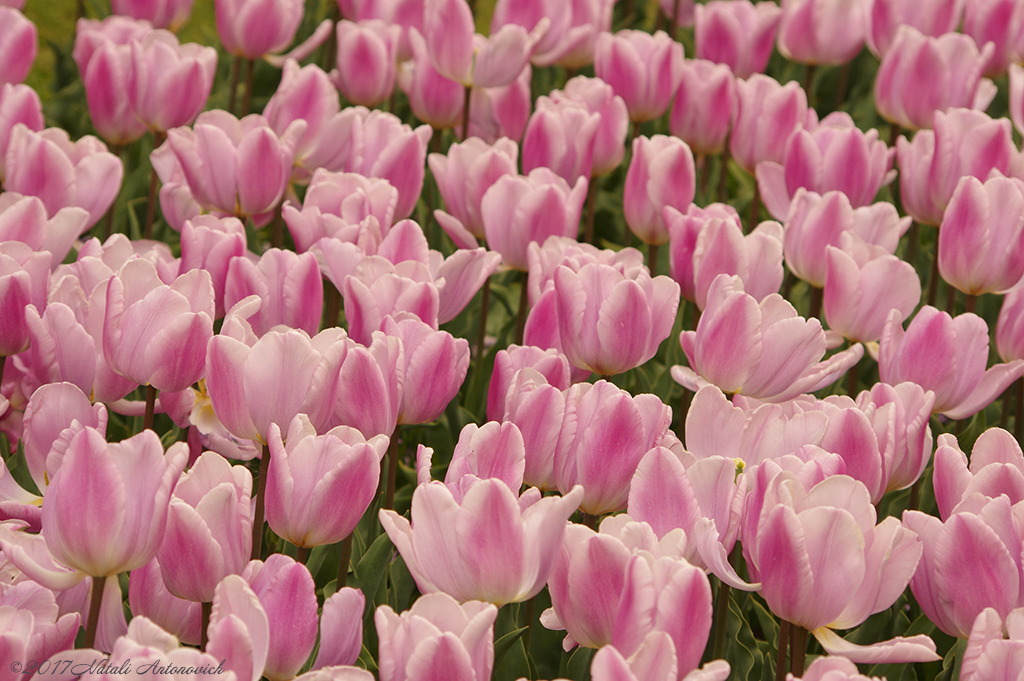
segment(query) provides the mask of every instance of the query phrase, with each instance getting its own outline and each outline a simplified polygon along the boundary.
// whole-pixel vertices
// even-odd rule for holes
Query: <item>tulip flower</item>
[[[485,479],[470,485],[460,503],[444,484],[430,483],[419,486],[413,496],[412,523],[392,511],[380,511],[381,523],[409,567],[422,593],[442,592],[460,601],[483,600],[499,605],[527,600],[541,590],[550,575],[567,521],[582,500],[583,490],[577,487],[564,497],[542,498],[528,493],[519,500],[502,480]],[[437,541],[437,530],[442,527],[457,528],[456,543]]]
[[[469,359],[468,341],[462,338],[457,339],[445,331],[437,331],[416,318],[404,318],[397,322],[389,318],[385,322],[385,330],[388,336],[400,338],[402,342],[405,367],[402,373],[404,384],[416,389],[402,390],[397,416],[397,424],[417,424],[428,423],[439,417],[458,392],[468,371]]]
[[[249,560],[252,534],[252,514],[250,507],[252,476],[244,466],[231,466],[223,457],[213,452],[205,452],[178,481],[170,501],[166,533],[157,555],[167,589],[175,596],[194,602],[212,602],[218,584],[225,576],[242,572]]]
[[[46,252],[36,253],[23,243],[13,241],[0,244],[0,323],[0,357],[5,357],[19,353],[29,345],[29,329],[25,319],[25,308],[31,304],[37,309],[43,309],[46,302],[51,256]]]
[[[708,383],[716,385],[725,392],[737,393],[763,401],[782,402],[807,392],[812,392],[834,382],[863,355],[863,346],[857,344],[822,361],[827,341],[817,319],[803,320],[789,303],[775,293],[759,302],[744,292],[740,278],[720,274],[711,285],[707,304],[696,331],[683,331],[680,341],[691,368],[678,366],[671,369],[674,380],[694,391]]]
[[[15,85],[9,83],[0,85],[0,183],[4,176],[3,163],[14,126],[21,123],[31,130],[37,132],[44,128],[44,122],[41,102],[37,93],[29,86],[22,84]]]
[[[965,4],[963,32],[974,39],[977,45],[992,43],[994,48],[984,68],[985,75],[995,77],[1006,73],[1008,65],[1018,60],[1021,47],[1024,46],[1024,31],[1021,26],[1024,19],[1024,6],[1011,0],[968,0]]]
[[[749,0],[713,0],[705,4],[695,4],[695,32],[696,58],[727,65],[731,68],[736,78],[743,79],[764,71],[772,52],[775,42],[775,37],[782,11],[774,2],[759,2],[755,4]]]
[[[362,625],[365,606],[365,598],[362,591],[349,587],[344,587],[325,600],[320,619],[320,646],[312,670],[339,665],[349,665],[356,663],[362,648]]]
[[[385,236],[396,220],[395,211],[398,201],[398,192],[386,179],[368,178],[356,173],[342,173],[319,170],[314,173],[300,210],[290,202],[284,205],[282,214],[299,252],[307,251],[324,236],[360,244],[365,239],[378,240]],[[372,217],[372,223],[365,221]]]
[[[514,380],[506,392],[503,419],[517,426],[523,438],[525,455],[524,482],[543,491],[555,490],[558,486],[554,473],[555,453],[561,434],[566,407],[566,400],[560,388],[545,382],[534,370],[527,369],[515,373]]]
[[[718,154],[724,151],[728,135],[737,110],[736,80],[731,70],[725,65],[702,59],[684,61],[680,83],[675,96],[670,119],[670,129],[673,135],[680,138],[698,155]]]
[[[1018,64],[1011,64],[1009,68],[1009,98],[1010,116],[1015,128],[1019,131],[1024,130],[1024,68]],[[2,149],[2,141],[0,141],[0,149]]]
[[[962,681],[981,681],[985,679],[1010,678],[1017,672],[1020,642],[1024,634],[1022,629],[1024,610],[1017,608],[1005,616],[1005,620],[994,608],[988,607],[978,614],[971,629],[964,655],[961,676]]]
[[[1024,183],[1020,179],[1001,177],[996,175],[984,182],[970,176],[962,177],[946,209],[939,231],[938,252],[938,269],[945,281],[970,296],[976,296],[988,292],[1005,292],[1014,286],[1024,275]]]
[[[522,434],[516,425],[509,422],[499,423],[491,421],[480,427],[470,423],[461,431],[445,476],[444,483],[454,496],[456,503],[461,504],[468,490],[482,479],[495,479],[505,483],[510,490],[518,490],[522,487],[525,464],[525,448]],[[430,483],[433,457],[433,449],[421,445],[417,452],[417,472],[419,484]]]
[[[943,414],[952,419],[966,418],[985,408],[1011,383],[1024,374],[1024,360],[1015,360],[986,369],[989,344],[988,328],[983,319],[969,312],[955,318],[930,306],[924,306],[904,332],[899,311],[891,311],[879,346],[879,374],[882,381],[893,385],[905,381],[911,381],[935,393],[934,413]]]
[[[558,106],[572,102],[582,104],[590,114],[598,114],[600,119],[593,142],[591,177],[607,174],[618,167],[622,160],[625,152],[624,143],[629,125],[628,110],[622,98],[616,95],[612,86],[597,78],[590,78],[583,76],[576,76],[568,81],[563,90],[552,91],[549,96],[551,102]],[[598,2],[607,2],[607,0],[594,0]]]
[[[380,647],[378,659],[380,681],[423,681],[439,677],[438,669],[443,669],[443,676],[454,681],[489,679],[494,663],[493,630],[498,611],[493,605],[476,601],[460,604],[448,595],[441,593],[431,593],[418,598],[408,610],[399,615],[386,605],[380,606],[374,616]]]
[[[799,681],[873,681],[873,677],[860,674],[856,665],[848,659],[835,656],[824,656],[816,659],[805,669]],[[798,681],[793,674],[787,674],[787,681]]]
[[[204,269],[211,275],[215,302],[215,318],[223,317],[227,307],[225,303],[225,290],[230,264],[233,258],[243,256],[247,253],[244,226],[237,218],[217,218],[211,215],[196,216],[182,225],[180,241],[181,245],[181,257],[180,272],[183,274],[194,269]]]
[[[636,137],[633,142],[633,154],[623,190],[623,209],[627,224],[632,232],[648,245],[658,245],[669,242],[669,234],[662,211],[669,206],[681,211],[686,210],[693,201],[696,185],[693,155],[686,143],[677,138],[658,135],[652,138]]]
[[[985,110],[995,94],[996,88],[992,82],[982,78],[983,69],[994,48],[987,44],[979,49],[971,37],[956,33],[949,33],[937,38],[926,37],[910,26],[900,27],[890,48],[883,59],[875,81],[875,102],[880,115],[888,121],[913,130],[932,127],[934,112],[957,108]]]
[[[307,660],[316,642],[317,632],[317,611],[318,607],[312,575],[304,565],[281,553],[276,553],[268,557],[266,561],[251,561],[242,574],[259,600],[259,604],[265,612],[270,626],[267,660],[261,674],[271,681],[288,681],[296,676]]]
[[[257,596],[241,576],[232,574],[226,577],[217,585],[208,629],[209,641],[206,649],[212,655],[223,660],[225,670],[233,672],[239,681],[259,681],[268,661],[270,642],[269,620]]]
[[[303,0],[273,0],[268,3],[249,0],[216,0],[216,17],[217,29],[221,42],[229,53],[251,60],[265,58],[280,66],[289,57],[299,61],[309,54],[331,35],[331,22],[324,20],[306,41],[292,50],[285,58],[277,56],[291,44],[302,20],[304,9]]]
[[[0,193],[0,241],[19,241],[36,252],[47,251],[52,255],[51,264],[55,267],[64,260],[78,236],[87,229],[88,212],[80,208],[72,207],[60,209],[52,218],[48,218],[45,207],[39,198],[32,196],[21,196],[13,192]]]
[[[0,6],[0,86],[7,84],[19,84],[25,79],[35,59],[37,51],[37,30],[34,24],[16,8]]]
[[[500,350],[495,357],[494,368],[489,385],[487,415],[490,421],[504,421],[508,390],[515,381],[515,376],[526,368],[534,371],[544,378],[547,384],[555,387],[559,390],[565,390],[570,386],[569,365],[564,355],[553,350],[544,350],[531,346],[512,345],[507,348]]]
[[[190,124],[203,109],[209,96],[216,70],[217,56],[213,48],[192,43],[181,45],[173,34],[162,30],[151,32],[129,46],[131,56],[128,83],[128,90],[131,108],[135,116],[151,130],[165,132],[172,128]]]
[[[371,343],[367,348],[348,339],[348,349],[342,364],[338,395],[360,394],[359,400],[340,399],[333,405],[332,426],[340,424],[354,427],[367,438],[377,435],[391,436],[397,424],[402,397],[405,363],[405,349],[401,339],[378,331],[373,334]]]
[[[568,69],[579,69],[593,63],[596,39],[598,35],[611,30],[612,16],[615,0],[571,0],[572,16],[569,27],[562,40],[557,64]]]
[[[286,443],[277,424],[272,424],[269,433],[271,456],[267,486],[267,519],[276,534],[299,547],[307,548],[339,542],[350,534],[375,496],[380,472],[379,464],[387,448],[387,437],[376,436],[368,441],[352,428],[339,426],[318,437],[307,417],[300,414],[289,424]]]
[[[186,643],[197,646],[201,640],[201,607],[199,603],[181,599],[170,593],[164,583],[159,561],[155,558],[146,565],[131,572],[129,579],[129,605],[135,619],[145,618],[150,620]]]
[[[579,177],[590,178],[592,173],[594,144],[601,118],[598,114],[590,113],[580,104],[572,102],[557,104],[547,97],[541,97],[537,100],[535,113],[530,118],[523,141],[523,170],[527,173],[538,167],[549,168],[568,182],[575,182]]]
[[[845,194],[854,208],[871,204],[881,187],[892,181],[896,173],[891,168],[896,152],[878,139],[878,131],[860,132],[848,114],[836,112],[823,119],[813,130],[799,130],[789,138],[782,163],[768,161],[757,164],[756,171],[759,191],[769,211],[776,219],[785,220],[791,200],[801,187],[821,195],[837,189]]]
[[[610,266],[593,263],[584,266],[577,272],[563,266],[555,270],[554,287],[561,347],[572,365],[606,376],[618,374],[645,363],[656,354],[661,342],[668,337],[675,319],[679,298],[679,286],[667,276],[651,277],[645,268],[627,276]]]
[[[111,0],[112,13],[120,15],[126,15],[135,19],[149,21],[155,28],[176,31],[188,21],[194,0]]]
[[[788,59],[806,64],[844,64],[852,60],[860,51],[864,43],[865,16],[862,3],[843,0],[783,0],[782,15],[778,30],[778,45],[780,53]]]
[[[942,221],[943,214],[961,178],[967,174],[985,182],[994,168],[1007,177],[1019,176],[1023,162],[1012,140],[1011,124],[1005,119],[994,120],[981,112],[962,109],[945,112],[936,112],[934,116],[934,130],[917,131],[911,143],[903,138],[897,139],[897,153],[900,172],[900,195],[905,209],[915,220],[924,224],[938,226]],[[950,164],[942,159],[953,159]]]
[[[806,95],[797,83],[792,81],[783,86],[770,77],[755,73],[748,80],[737,80],[738,105],[730,141],[730,153],[743,169],[752,174],[759,163],[769,161],[780,163],[784,160],[786,145],[792,133],[804,127],[813,127],[817,120],[814,111],[808,108]]]
[[[1005,295],[998,319],[995,334],[995,345],[1001,359],[1006,362],[1016,359],[1024,359],[1024,331],[1022,331],[1021,324],[1024,319],[1024,312],[1021,307],[1024,300],[1020,289],[1015,287]]]
[[[615,34],[603,33],[598,36],[595,48],[595,74],[614,88],[616,94],[624,99],[632,122],[640,123],[660,117],[667,111],[680,80],[683,63],[682,47],[661,30],[653,35],[641,31],[625,30]]]
[[[424,323],[433,331],[437,331],[438,323],[439,295],[437,286],[431,281],[422,281],[405,276],[381,256],[371,256],[363,259],[350,275],[345,277],[340,290],[344,298],[344,306],[350,339],[365,346],[371,345],[373,332],[385,330],[385,319],[407,314]]]
[[[1012,505],[1024,500],[1024,456],[1019,445],[1010,433],[1000,428],[990,428],[982,433],[974,444],[969,463],[967,455],[961,450],[956,436],[947,433],[939,436],[935,459],[933,482],[940,518],[945,522],[957,511],[959,504],[973,495],[979,494],[989,499],[993,499],[1005,494]]]
[[[261,303],[259,311],[248,318],[253,331],[261,337],[274,328],[280,325],[303,330],[312,337],[319,327],[322,312],[323,282],[316,258],[311,252],[297,255],[293,252],[279,249],[269,249],[256,263],[244,256],[230,260],[225,278],[224,305],[229,309],[248,296],[253,295],[259,296]]]
[[[444,76],[435,68],[424,38],[418,30],[412,29],[410,33],[410,40],[413,56],[411,60],[403,64],[397,76],[399,86],[409,99],[410,107],[417,118],[439,130],[457,127],[463,118],[462,112],[465,89],[460,83]]]
[[[498,0],[495,6],[490,29],[492,34],[498,33],[503,26],[510,25],[519,26],[531,33],[544,18],[549,20],[545,31],[533,48],[531,62],[537,66],[547,66],[553,64],[561,55],[565,35],[573,21],[574,9],[572,3],[558,0]]]
[[[905,24],[911,26],[927,36],[937,37],[956,30],[960,23],[966,0],[872,0],[867,4],[865,13],[867,21],[866,41],[869,48],[879,58],[887,53],[900,26]]]
[[[532,70],[528,63],[509,85],[489,88],[476,87],[472,89],[470,100],[470,112],[468,137],[478,137],[491,144],[504,137],[517,141],[522,140],[529,117],[532,101],[531,92]],[[462,137],[466,137],[459,127],[457,131]]]
[[[337,23],[337,69],[332,72],[332,79],[344,98],[356,105],[373,107],[384,101],[394,89],[395,85],[397,59],[396,54],[400,32],[399,27],[379,21],[370,21],[357,24],[349,21],[342,21]]]

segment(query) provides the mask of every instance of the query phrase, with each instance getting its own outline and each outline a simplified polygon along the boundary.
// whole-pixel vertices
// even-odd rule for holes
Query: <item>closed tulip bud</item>
[[[111,9],[114,14],[126,15],[138,20],[149,21],[155,28],[176,31],[188,21],[194,0],[111,0]]]
[[[320,645],[312,670],[339,665],[354,665],[362,649],[362,625],[365,606],[365,598],[362,591],[349,587],[344,587],[325,600],[320,620]]]
[[[225,287],[229,269],[229,265],[233,258],[244,256],[246,252],[246,245],[244,225],[236,218],[218,218],[211,215],[203,215],[184,222],[181,233],[181,261],[180,270],[182,274],[194,269],[204,269],[211,275],[215,301],[215,318],[222,318],[227,308],[225,304]]]
[[[1024,500],[1024,457],[1019,444],[1010,433],[1000,428],[990,428],[982,433],[975,442],[969,462],[967,456],[961,449],[955,435],[949,434],[939,435],[935,459],[933,483],[940,518],[945,521],[956,512],[973,504],[977,500],[973,499],[965,506],[960,506],[963,501],[974,495],[980,495],[990,500],[1005,494],[1012,505]]]
[[[864,43],[865,16],[862,3],[843,0],[784,0],[782,7],[782,17],[779,25],[778,44],[780,53],[788,59],[807,64],[843,64],[852,60],[860,51]]]
[[[526,31],[533,31],[541,20],[548,19],[549,25],[534,47],[531,60],[535,66],[549,66],[562,56],[567,32],[574,21],[574,7],[572,3],[558,0],[497,0],[491,22],[491,33],[495,35],[503,26],[510,25],[522,26]]]
[[[789,82],[784,86],[768,76],[754,74],[748,80],[737,80],[738,106],[730,141],[730,153],[743,169],[752,174],[759,163],[766,161],[783,162],[785,155],[786,143],[793,132],[817,122],[815,111],[808,108],[806,94],[796,82]]]
[[[1021,47],[1024,46],[1024,30],[1021,25],[1024,20],[1024,6],[1013,0],[968,0],[965,5],[963,32],[974,39],[977,45],[992,43],[994,48],[984,68],[985,75],[993,77],[1005,74],[1009,64],[1018,60]]]
[[[662,211],[669,206],[681,211],[686,210],[693,201],[696,185],[693,155],[686,143],[674,137],[657,135],[652,138],[636,137],[633,143],[633,153],[623,192],[623,209],[629,229],[645,243],[652,245],[668,243],[669,235]]]
[[[695,9],[695,36],[696,58],[722,64],[728,65],[738,79],[745,79],[756,73],[763,72],[772,53],[782,10],[773,2],[759,2],[755,4],[749,0],[713,0],[705,4],[696,4]]]
[[[302,330],[311,336],[318,330],[322,311],[323,283],[316,257],[308,252],[297,256],[294,252],[278,249],[269,249],[256,263],[244,256],[231,259],[225,280],[224,306],[229,309],[250,295],[259,296],[261,303],[259,310],[248,318],[253,331],[259,337],[280,325]]]
[[[410,33],[410,40],[413,56],[411,60],[403,64],[398,74],[398,84],[409,99],[410,107],[417,118],[439,130],[456,127],[461,122],[464,97],[464,87],[456,81],[444,76],[435,68],[423,37],[418,30],[412,29]]]
[[[37,30],[34,24],[15,7],[0,6],[0,86],[8,83],[15,84],[21,83],[28,74],[37,54]]]
[[[468,137],[478,137],[489,143],[493,143],[503,137],[519,142],[522,138],[529,118],[532,102],[531,89],[532,69],[527,63],[509,85],[489,88],[474,87],[471,94],[469,130]],[[461,135],[461,127],[457,130]]]
[[[229,53],[252,60],[277,55],[282,52],[291,44],[302,21],[304,10],[303,0],[273,0],[269,3],[250,0],[216,0],[216,16],[217,30],[222,44]],[[326,21],[318,26],[311,37],[288,55],[300,61],[331,35],[331,23]]]
[[[563,391],[570,386],[569,365],[564,356],[553,350],[542,350],[536,347],[511,345],[507,348],[499,351],[495,358],[494,369],[489,385],[487,414],[490,421],[504,421],[506,401],[509,389],[515,381],[515,376],[526,368],[535,371],[549,384]]]
[[[571,0],[572,9],[570,25],[563,38],[557,64],[568,69],[577,69],[593,64],[596,38],[600,34],[611,30],[612,16],[615,0]]]
[[[45,124],[43,119],[41,102],[37,93],[29,85],[19,84],[15,85],[11,83],[0,85],[0,183],[4,177],[3,163],[14,126],[21,123],[31,130],[37,132],[43,129]]]
[[[568,182],[575,182],[580,176],[589,179],[592,173],[594,144],[601,119],[598,114],[589,113],[583,105],[571,103],[558,105],[545,96],[537,99],[537,109],[530,119],[523,141],[523,170],[527,173],[538,167],[547,167]]]
[[[295,678],[311,653],[317,638],[317,611],[318,607],[313,578],[306,566],[283,554],[277,553],[268,557],[266,561],[251,561],[242,573],[266,614],[270,632],[267,659],[261,674],[271,681],[286,681]]]
[[[995,334],[995,345],[1001,359],[1006,362],[1016,359],[1024,359],[1024,307],[1024,295],[1019,287],[1015,287],[1005,295],[998,319]]]
[[[392,436],[398,421],[398,412],[401,405],[405,364],[405,354],[402,339],[378,331],[373,334],[372,342],[367,348],[349,340],[349,346],[341,368],[341,377],[339,383],[339,395],[360,393],[360,400],[338,399],[333,407],[334,411],[331,423],[346,425],[356,428],[367,438],[377,435]]]
[[[405,318],[397,322],[390,319],[385,319],[385,330],[388,336],[400,338],[403,344],[405,369],[402,373],[406,385],[416,389],[403,390],[397,418],[398,424],[423,424],[437,419],[458,392],[466,376],[470,359],[468,341],[454,337],[446,331],[437,331],[416,318]]]
[[[217,55],[213,48],[191,43],[180,46],[174,34],[164,31],[154,31],[130,45],[130,64],[128,90],[131,108],[135,116],[151,130],[165,132],[172,128],[190,124],[204,108],[210,93],[216,69]]]
[[[680,138],[698,155],[718,154],[725,150],[726,141],[737,109],[737,95],[734,75],[727,66],[704,60],[689,60],[684,63],[680,84],[675,96],[670,121],[670,129],[673,135]]]
[[[400,30],[397,26],[378,21],[370,21],[357,24],[346,20],[337,23],[337,69],[332,72],[332,79],[343,97],[354,104],[373,107],[384,101],[395,88],[397,58],[396,54]]]
[[[927,36],[937,37],[956,30],[960,23],[966,0],[871,0],[866,7],[867,28],[866,35],[867,46],[878,58],[884,56],[889,49],[900,26],[905,24],[911,26]]]
[[[653,35],[639,31],[625,30],[615,34],[602,34],[598,37],[595,49],[595,74],[615,89],[615,94],[623,98],[629,111],[630,119],[635,122],[643,122],[657,118],[666,112],[680,80],[683,61],[683,47],[661,30]]]
[[[622,98],[616,95],[612,86],[597,78],[578,76],[567,81],[564,90],[551,92],[550,99],[557,104],[568,102],[575,102],[584,105],[587,111],[598,114],[600,119],[594,139],[591,176],[596,177],[610,172],[619,166],[624,156],[625,148],[624,144],[629,125],[629,117],[627,108]],[[608,0],[594,0],[601,3]]]
[[[48,252],[36,253],[24,244],[17,242],[0,243],[0,320],[0,357],[5,357],[19,353],[27,347],[29,342],[29,329],[25,317],[26,306],[33,305],[37,310],[44,309],[46,302],[46,291],[48,287],[51,256]]]
[[[159,561],[155,558],[144,566],[132,571],[129,578],[129,605],[135,618],[147,618],[184,642],[191,645],[198,645],[201,640],[201,607],[199,603],[179,598],[170,593],[164,583]]]

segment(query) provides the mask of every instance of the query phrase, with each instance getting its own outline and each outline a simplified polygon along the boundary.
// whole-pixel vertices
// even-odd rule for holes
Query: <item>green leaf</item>
[[[567,665],[567,678],[577,681],[590,681],[590,668],[592,659],[596,651],[591,648],[578,647],[572,654]]]
[[[521,627],[506,634],[494,642],[494,646],[495,668],[500,663],[505,655],[517,641],[519,641],[528,629],[528,627]]]
[[[354,586],[362,591],[368,603],[373,603],[384,577],[386,567],[392,555],[393,546],[387,534],[383,534],[373,542],[356,566],[353,582]]]

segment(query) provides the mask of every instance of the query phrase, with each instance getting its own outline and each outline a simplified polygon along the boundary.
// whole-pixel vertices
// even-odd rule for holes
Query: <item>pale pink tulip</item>
[[[0,243],[0,322],[0,357],[5,357],[19,353],[28,347],[29,333],[25,312],[26,306],[33,305],[37,310],[45,308],[50,272],[51,255],[47,252],[34,252],[29,246],[17,241]]]
[[[783,11],[773,2],[759,2],[755,4],[749,0],[713,0],[705,4],[696,4],[695,9],[695,41],[697,58],[729,66],[737,78],[743,79],[764,71],[773,50],[777,28]]]
[[[318,330],[322,313],[323,283],[316,257],[310,252],[297,255],[293,252],[279,249],[268,249],[256,263],[245,256],[233,258],[229,263],[225,279],[224,306],[229,309],[250,295],[257,295],[261,301],[260,310],[248,318],[253,331],[260,338],[279,325],[301,330],[311,336]]]
[[[692,202],[696,187],[696,175],[692,152],[685,142],[675,137],[657,135],[651,138],[635,137],[633,143],[633,153],[623,191],[623,211],[629,229],[643,242],[650,245],[658,245],[669,242],[669,233],[663,215],[664,208],[671,207],[680,211],[687,210]]]
[[[331,73],[333,82],[344,97],[353,104],[373,107],[383,102],[395,88],[398,42],[400,34],[399,26],[374,20],[356,24],[348,21],[338,22],[336,31],[338,44],[337,59],[337,68]]]
[[[729,144],[730,153],[743,169],[752,174],[759,163],[767,161],[783,162],[787,143],[792,133],[804,127],[813,127],[817,119],[813,109],[808,108],[806,94],[796,82],[792,81],[783,86],[770,77],[755,73],[746,80],[737,80],[738,105]]]
[[[945,521],[956,512],[960,503],[977,493],[991,500],[1005,494],[1012,505],[1024,500],[1024,456],[1019,445],[1010,433],[1000,428],[990,428],[982,433],[973,446],[969,464],[967,456],[961,449],[955,435],[946,434],[939,435],[933,477],[934,490],[940,518]]]
[[[22,82],[30,71],[38,50],[37,27],[16,8],[12,7],[0,6],[0,86],[9,83],[16,84]]]
[[[738,105],[735,77],[728,66],[701,59],[684,61],[680,83],[674,99],[670,121],[670,129],[673,135],[682,139],[698,155],[719,154],[725,150],[726,143]]]
[[[188,21],[194,0],[111,0],[111,9],[114,14],[126,15],[136,19],[149,21],[154,27],[176,31]]]
[[[19,123],[23,124],[31,130],[37,132],[43,129],[45,125],[42,113],[42,106],[38,95],[29,85],[7,83],[0,86],[0,183],[4,177],[4,160],[14,126]]]
[[[1021,653],[1021,641],[1024,637],[1024,610],[1016,608],[1003,618],[994,608],[988,607],[978,614],[971,629],[964,655],[960,678],[964,681],[985,681],[989,679],[1012,678],[1020,667]]]
[[[927,36],[937,37],[956,30],[960,23],[966,0],[867,0],[865,11],[867,22],[866,40],[868,48],[878,57],[883,57],[890,47],[899,27],[905,24],[913,27]]]
[[[266,2],[255,0],[215,0],[217,30],[222,44],[229,53],[251,60],[265,58],[280,65],[289,57],[298,61],[304,58],[329,37],[332,32],[331,22],[326,20],[317,26],[313,34],[303,43],[295,48],[287,55],[279,56],[293,41],[304,14],[303,0],[273,0]]]
[[[312,652],[317,636],[317,614],[318,606],[313,578],[306,566],[281,553],[276,553],[269,556],[266,561],[252,560],[242,573],[266,614],[270,628],[267,659],[261,674],[271,681],[288,681],[296,676]]]
[[[462,338],[456,338],[446,331],[439,331],[414,318],[404,318],[397,322],[389,318],[385,320],[385,330],[388,336],[399,338],[403,346],[404,370],[401,375],[409,390],[402,390],[397,416],[397,424],[417,424],[428,423],[439,417],[458,392],[467,374],[470,359],[468,341]]]
[[[635,122],[643,122],[657,118],[666,112],[682,76],[683,54],[682,46],[661,30],[653,35],[641,31],[625,30],[615,34],[603,33],[598,36],[595,47],[595,74],[615,89],[615,94],[623,98],[629,111],[630,119]]]
[[[177,38],[170,32],[159,30],[150,33],[129,46],[131,57],[128,84],[129,99],[134,115],[152,131],[165,132],[172,128],[190,124],[204,108],[211,89],[216,70],[217,56],[215,49],[193,43],[179,45]]]
[[[527,173],[538,167],[547,167],[568,182],[575,182],[578,177],[590,178],[592,174],[594,145],[601,118],[598,114],[590,113],[582,104],[571,102],[557,104],[547,97],[542,96],[537,100],[535,113],[531,116],[523,140],[523,170]]]
[[[865,20],[863,3],[844,0],[782,0],[782,16],[778,30],[778,45],[780,53],[788,59],[806,64],[844,64],[852,60],[860,51],[864,43]]]
[[[148,564],[131,572],[129,579],[129,605],[134,617],[149,619],[184,642],[193,645],[199,645],[201,638],[201,604],[179,598],[170,593],[164,583],[159,562],[155,557]]]
[[[995,77],[1006,73],[1008,65],[1019,60],[1020,51],[1024,43],[1024,5],[1015,0],[966,0],[964,11],[963,33],[973,38],[977,45],[992,43],[994,49],[984,67],[985,75]]]
[[[312,668],[314,670],[337,665],[353,665],[358,658],[362,648],[362,625],[365,606],[365,598],[362,591],[349,587],[344,587],[325,600],[320,619],[320,644],[318,653]]]
[[[549,96],[551,101],[558,105],[574,102],[583,105],[591,114],[598,113],[600,120],[594,139],[591,175],[595,177],[610,172],[619,166],[624,156],[625,150],[624,142],[629,126],[628,110],[622,98],[616,95],[612,86],[597,78],[590,78],[583,76],[576,76],[568,81],[563,90],[552,91]],[[607,0],[593,0],[597,2],[607,2]]]

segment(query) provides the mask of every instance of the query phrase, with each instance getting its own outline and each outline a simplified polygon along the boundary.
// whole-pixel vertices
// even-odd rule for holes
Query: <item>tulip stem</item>
[[[200,650],[205,652],[208,642],[208,630],[212,613],[213,602],[201,602],[201,631]]]
[[[397,474],[398,440],[398,426],[390,439],[387,455],[388,460],[387,477],[385,491],[385,496],[383,508],[389,510],[394,508],[394,498]]]
[[[598,524],[598,516],[583,512],[582,517],[582,523],[593,530],[597,530]]]
[[[903,260],[907,262],[916,269],[916,262],[915,264],[917,244],[919,237],[919,224],[915,219],[911,224],[906,234],[907,238],[907,245],[904,254]]]
[[[808,632],[805,628],[791,623],[790,630],[790,672],[796,677],[802,677],[804,673],[806,650]]]
[[[339,563],[338,574],[336,582],[336,592],[343,588],[347,585],[347,579],[349,564],[351,560],[353,539],[353,534],[350,533],[341,543],[341,554]]]
[[[841,67],[837,85],[835,105],[834,107],[837,111],[845,100],[849,76],[850,66],[849,61]]]
[[[803,88],[806,95],[809,107],[813,109],[815,105],[813,94],[813,83],[816,70],[816,66],[813,64],[808,64],[805,69]]]
[[[463,115],[462,124],[462,141],[469,139],[469,133],[468,129],[470,120],[471,98],[472,87],[466,85],[464,95]]]
[[[847,386],[848,396],[854,398],[857,393],[858,381],[858,368],[859,362],[855,362],[848,370],[847,375]]]
[[[1015,417],[1014,429],[1017,441],[1021,442],[1024,435],[1024,378],[1016,380],[1016,394]]]
[[[584,241],[590,244],[594,244],[595,237],[594,233],[596,201],[598,190],[598,182],[596,177],[592,177],[588,186],[586,205],[586,219],[584,233]]]
[[[482,288],[481,306],[477,344],[477,357],[482,366],[484,351],[487,319],[489,308],[490,286],[490,276],[484,280]]]
[[[727,146],[719,156],[720,158],[719,181],[717,191],[715,198],[716,201],[720,201],[726,195],[728,175],[728,165],[730,157],[728,146]]]
[[[652,277],[656,275],[658,256],[659,248],[659,244],[648,244],[647,261],[647,266]]]
[[[523,637],[523,643],[525,651],[529,656],[529,651],[534,619],[536,595],[526,601],[523,608],[524,620],[523,624],[526,628]]]
[[[341,18],[339,4],[333,1],[329,19],[330,18],[332,22],[332,28],[331,37],[324,43],[323,50],[323,70],[329,73],[336,64],[337,56],[337,41],[335,37],[337,34],[337,24]]]
[[[332,328],[338,326],[341,301],[341,296],[336,286],[329,280],[324,278],[324,307],[322,325],[322,329]]]
[[[155,215],[158,181],[158,175],[155,168],[151,165],[151,174],[146,217],[146,221],[144,225],[144,239],[152,239],[152,227],[155,220]],[[160,147],[166,139],[166,134],[162,131],[153,131],[154,151]]]
[[[922,483],[922,478],[919,477],[912,486],[908,503],[908,510],[917,510],[919,505],[920,487]]]
[[[760,194],[757,186],[755,183],[750,210],[750,217],[748,227],[745,233],[749,234],[757,226],[760,209]]]
[[[789,645],[790,633],[790,622],[781,619],[778,639],[776,665],[776,673],[775,677],[776,681],[785,681],[786,675],[787,649]]]
[[[956,315],[955,307],[956,305],[956,288],[951,285],[947,285],[946,310],[948,314],[952,317]]]
[[[83,648],[92,648],[94,647],[99,618],[99,613],[102,603],[104,589],[107,576],[94,576],[92,579],[92,588],[88,620],[86,626],[83,644]]]
[[[240,77],[242,56],[236,55],[232,63],[230,81],[229,93],[228,110],[232,115],[236,115],[236,96]]]
[[[939,269],[938,251],[936,250],[935,256],[933,259],[929,282],[927,305],[934,306],[937,293],[938,278],[940,278]]]
[[[517,319],[515,341],[516,345],[522,345],[523,341],[525,326],[529,310],[528,279],[528,273],[523,271],[521,281],[521,287],[519,305]]]
[[[2,387],[3,382],[4,370],[7,358],[7,356],[0,356],[0,387]],[[0,416],[2,416],[4,412],[0,412]]]
[[[299,546],[296,552],[296,562],[304,565],[307,563],[309,556],[311,552],[311,548],[307,547],[303,547]]]
[[[970,294],[965,294],[965,313],[975,313],[976,303],[977,296]]]
[[[246,76],[244,96],[243,100],[241,113],[243,117],[249,113],[252,98],[253,80],[253,76],[255,60],[249,58],[246,65]]]
[[[262,449],[259,471],[259,478],[257,482],[257,494],[254,517],[251,560],[261,560],[264,530],[263,526],[265,511],[265,495],[268,473],[270,456],[271,456],[269,445],[264,443]]]
[[[717,598],[714,619],[714,633],[713,652],[712,659],[721,659],[724,655],[726,632],[729,610],[729,603],[731,588],[728,584],[720,582]]]
[[[153,425],[155,408],[155,404],[158,392],[157,388],[151,385],[147,384],[146,389],[146,399],[143,426],[144,430],[152,429]]]
[[[701,153],[697,155],[695,163],[699,178],[699,197],[703,200],[705,204],[709,203],[707,200],[707,189],[710,171],[710,164],[707,163],[707,158],[705,154]]]
[[[823,289],[815,286],[811,286],[809,309],[809,319],[820,319],[822,311],[823,297]]]

